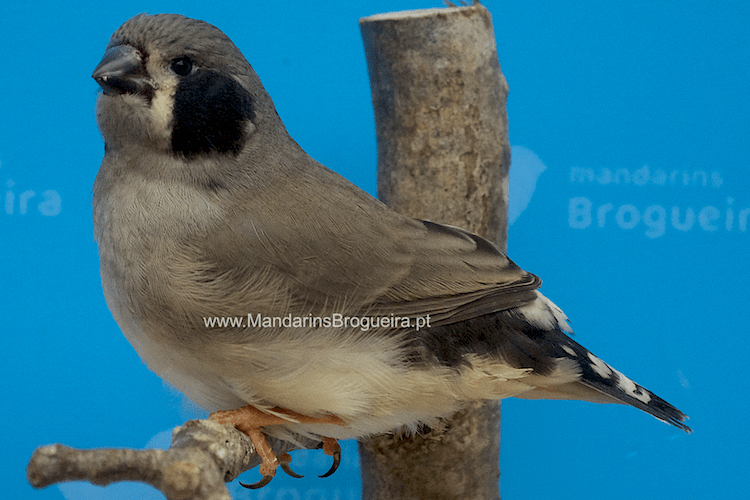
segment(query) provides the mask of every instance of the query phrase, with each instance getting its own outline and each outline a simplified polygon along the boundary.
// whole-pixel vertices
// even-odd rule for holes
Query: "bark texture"
[[[466,7],[401,12],[374,16],[360,20],[372,90],[378,148],[378,197],[393,209],[411,216],[459,226],[473,231],[496,242],[504,249],[507,230],[507,178],[510,160],[506,106],[508,87],[499,65],[490,13],[480,4]]]
[[[80,450],[58,444],[41,447],[35,450],[27,467],[27,479],[34,488],[42,488],[60,482],[82,480],[101,486],[122,481],[136,481],[148,484],[162,492],[168,500],[231,500],[226,484],[243,472],[260,464],[260,459],[247,436],[228,424],[220,424],[207,420],[192,420],[174,429],[170,448],[166,450],[149,449],[143,450],[115,448]],[[278,455],[300,448],[289,443],[269,438],[269,443]],[[304,447],[310,449],[319,448],[323,444],[316,441],[300,438]]]
[[[506,108],[508,88],[499,64],[490,13],[478,3],[471,6],[382,14],[360,20],[372,90],[378,149],[378,197],[393,209],[410,216],[463,227],[492,240],[505,250],[507,241],[507,200],[510,157]],[[429,499],[499,499],[500,403],[476,403],[449,419],[443,428],[426,430],[423,434],[407,438],[396,435],[375,436],[364,440],[359,444],[364,500]]]

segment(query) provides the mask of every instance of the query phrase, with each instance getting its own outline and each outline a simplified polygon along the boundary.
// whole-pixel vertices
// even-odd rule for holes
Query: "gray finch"
[[[336,440],[435,425],[470,402],[510,397],[568,399],[631,405],[688,432],[684,413],[616,370],[572,340],[565,313],[539,292],[540,279],[516,266],[497,246],[463,229],[401,216],[308,156],[288,134],[258,76],[229,38],[214,26],[178,15],[138,15],[119,27],[93,75],[102,90],[97,103],[97,119],[105,144],[105,155],[93,188],[94,227],[100,255],[103,290],[114,318],[147,366],[221,421],[233,423],[254,436],[256,447],[265,445],[259,432],[291,440],[295,434],[326,436],[326,452],[337,458]],[[279,462],[272,456],[260,467],[267,483]]]

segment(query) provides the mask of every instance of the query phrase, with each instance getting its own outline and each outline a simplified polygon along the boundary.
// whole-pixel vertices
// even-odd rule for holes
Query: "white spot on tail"
[[[613,369],[614,373],[618,375],[619,379],[617,383],[618,387],[626,393],[634,398],[639,400],[645,404],[649,403],[651,400],[650,394],[644,389],[640,388],[630,379],[620,372]]]
[[[613,370],[612,368],[599,358],[589,352],[588,356],[592,364],[594,371],[603,378],[610,378],[612,374]]]
[[[563,350],[571,356],[573,357],[577,357],[577,353],[571,348],[568,346],[563,345],[562,348]]]
[[[573,333],[568,323],[568,319],[561,309],[541,293],[537,291],[535,300],[525,305],[518,308],[517,311],[522,314],[528,322],[544,330],[557,329],[567,333]]]

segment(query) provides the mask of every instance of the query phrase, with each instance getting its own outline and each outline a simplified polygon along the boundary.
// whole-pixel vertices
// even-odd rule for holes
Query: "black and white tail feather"
[[[617,403],[630,405],[640,409],[690,434],[693,430],[685,424],[687,416],[675,407],[649,390],[636,383],[566,335],[573,333],[568,324],[568,319],[561,310],[538,291],[536,300],[527,305],[505,312],[509,328],[529,337],[534,336],[540,352],[544,352],[544,356],[538,356],[536,360],[548,363],[552,365],[538,370],[544,374],[558,373],[558,379],[574,376],[577,381],[557,384],[552,379],[547,383],[517,397],[531,399],[580,399],[600,403]]]

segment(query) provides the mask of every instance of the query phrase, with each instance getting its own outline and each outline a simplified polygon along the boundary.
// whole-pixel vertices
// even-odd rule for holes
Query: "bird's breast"
[[[189,185],[157,179],[148,179],[136,174],[126,174],[113,180],[107,171],[100,173],[94,188],[94,227],[100,255],[102,282],[107,302],[121,326],[152,321],[165,322],[175,318],[177,305],[185,302],[185,297],[201,292],[184,287],[201,260],[198,242],[205,241],[212,228],[222,219],[223,211],[211,195]],[[124,331],[130,337],[132,332]]]

